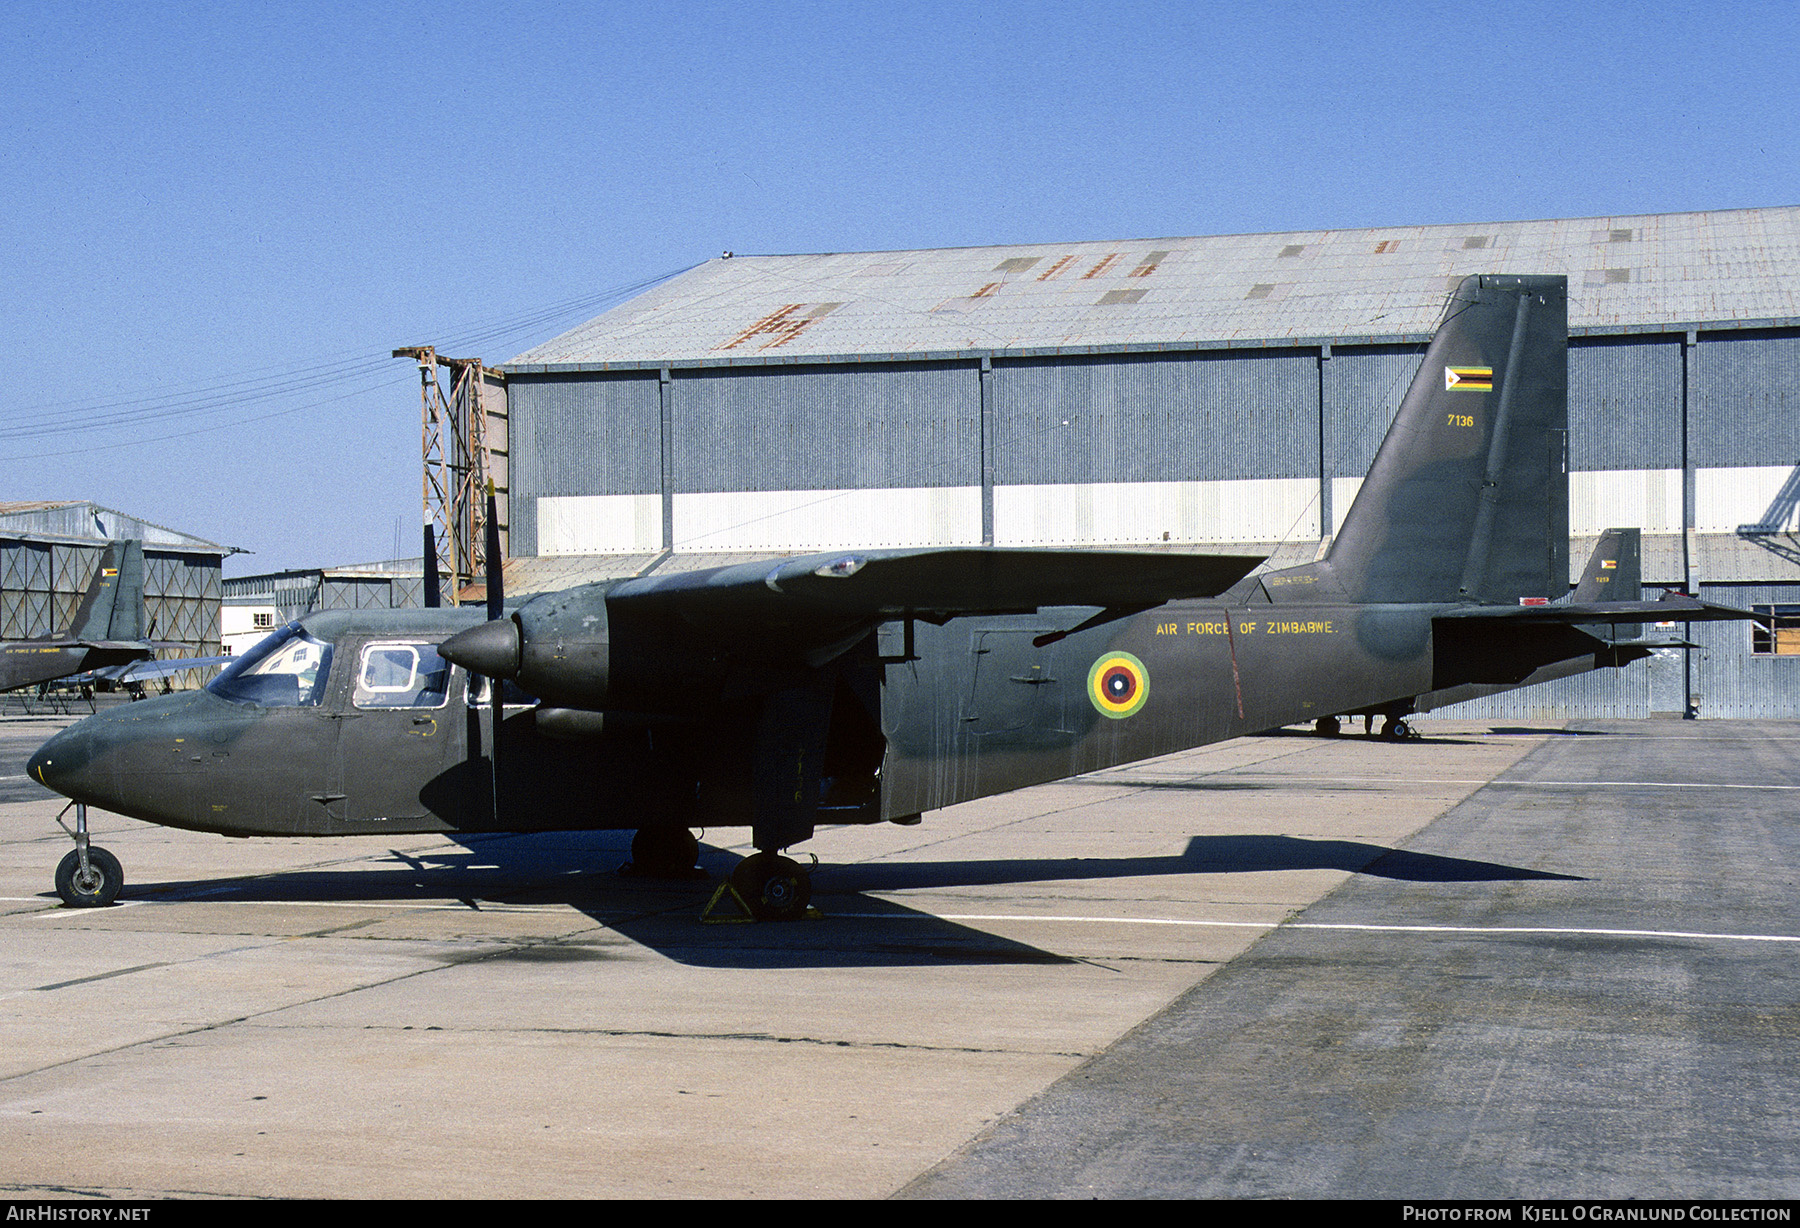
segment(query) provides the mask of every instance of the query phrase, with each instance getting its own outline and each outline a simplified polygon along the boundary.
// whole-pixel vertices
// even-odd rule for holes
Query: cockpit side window
[[[333,646],[307,634],[298,623],[291,623],[267,637],[205,687],[216,696],[232,701],[270,707],[318,706],[324,696]]]
[[[366,645],[362,650],[352,700],[355,707],[366,709],[393,708],[439,708],[447,702],[450,674],[450,665],[441,658],[432,644],[408,642],[380,642]]]

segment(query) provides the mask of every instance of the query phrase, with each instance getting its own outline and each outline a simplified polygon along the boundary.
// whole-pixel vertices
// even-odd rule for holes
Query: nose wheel
[[[55,876],[56,889],[65,906],[75,908],[107,907],[116,900],[123,885],[122,867],[117,858],[105,849],[90,845],[85,804],[76,803],[76,829],[71,833],[77,847],[67,854],[58,865]]]
[[[117,858],[103,848],[89,847],[86,851],[86,866],[81,851],[71,851],[60,862],[55,875],[56,889],[65,905],[74,908],[106,907],[115,901],[123,884],[122,868]]]

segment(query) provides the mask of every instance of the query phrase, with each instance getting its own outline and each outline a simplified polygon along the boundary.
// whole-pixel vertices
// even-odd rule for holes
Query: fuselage
[[[715,826],[750,823],[756,696],[735,692],[730,670],[656,719],[605,717],[584,737],[546,737],[529,696],[503,703],[498,750],[485,683],[436,657],[435,644],[481,620],[476,610],[321,613],[305,620],[263,674],[221,680],[212,689],[129,704],[80,722],[47,743],[29,763],[32,776],[82,802],[155,823],[239,835],[333,835],[392,832]],[[1409,699],[1448,681],[1433,649],[1433,605],[1228,605],[1182,601],[1037,644],[1089,618],[1091,607],[915,625],[910,657],[902,624],[887,623],[840,657],[825,754],[819,822],[875,822],[1335,713],[1408,709]],[[1511,667],[1522,677],[1544,662],[1519,659]]]
[[[147,659],[152,655],[150,647],[102,646],[67,640],[33,640],[0,642],[0,692],[73,676],[91,670]]]

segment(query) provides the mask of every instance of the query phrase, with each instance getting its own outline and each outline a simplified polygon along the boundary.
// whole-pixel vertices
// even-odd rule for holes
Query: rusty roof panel
[[[986,247],[911,251],[732,257],[713,260],[511,361],[521,370],[607,365],[710,364],[750,359],[793,361],[1127,347],[1256,344],[1306,339],[1419,337],[1431,333],[1443,308],[1445,288],[1470,273],[1562,273],[1571,281],[1570,325],[1578,331],[1800,320],[1800,206],[1678,214]],[[1134,302],[1109,292],[1148,283],[1157,291]]]

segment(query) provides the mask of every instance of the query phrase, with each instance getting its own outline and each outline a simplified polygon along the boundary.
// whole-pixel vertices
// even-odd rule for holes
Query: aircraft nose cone
[[[439,652],[443,657],[475,674],[506,679],[515,678],[521,667],[521,636],[518,624],[511,619],[500,619],[487,622],[459,633],[439,645]]]
[[[86,737],[71,729],[56,734],[31,755],[27,762],[27,773],[30,778],[64,795],[73,796],[72,789],[76,788],[91,759],[91,747]]]

